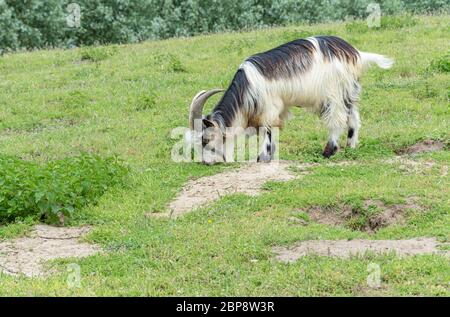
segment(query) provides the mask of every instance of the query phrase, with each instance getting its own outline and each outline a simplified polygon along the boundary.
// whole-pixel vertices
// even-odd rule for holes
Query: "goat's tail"
[[[387,69],[391,68],[394,63],[394,60],[378,54],[365,52],[360,52],[360,54],[362,62],[364,68],[368,68],[372,63],[374,63],[379,67],[383,69]]]

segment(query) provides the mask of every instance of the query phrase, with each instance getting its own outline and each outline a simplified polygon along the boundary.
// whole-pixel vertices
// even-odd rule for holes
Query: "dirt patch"
[[[433,161],[417,161],[401,156],[395,156],[395,157],[385,160],[386,163],[391,164],[399,164],[399,167],[402,172],[409,173],[420,173],[424,174],[428,173],[430,169],[434,167],[437,163]]]
[[[430,160],[424,161],[416,161],[409,158],[404,155],[412,155],[421,153],[439,151],[445,149],[445,143],[440,141],[432,140],[425,140],[417,143],[413,145],[400,150],[396,151],[397,156],[383,161],[389,164],[400,164],[399,169],[406,173],[420,173],[424,174],[428,173],[430,169],[436,165],[436,162]],[[446,173],[447,166],[444,166],[441,171],[441,175]]]
[[[331,257],[346,258],[363,255],[367,252],[378,254],[382,254],[394,252],[398,256],[409,256],[421,254],[440,254],[446,256],[450,255],[450,251],[443,251],[438,249],[438,243],[435,238],[415,238],[404,240],[364,240],[360,239],[354,240],[311,240],[299,242],[291,247],[275,247],[271,250],[275,253],[275,259],[282,262],[291,263],[296,261],[301,257],[309,255],[315,255]]]
[[[312,221],[327,225],[345,225],[346,219],[351,213],[351,208],[348,208],[348,206],[333,207],[329,206],[311,206],[305,210],[309,217]],[[341,213],[338,211],[341,210]]]
[[[404,216],[406,211],[411,209],[422,210],[422,207],[416,203],[417,199],[413,197],[407,198],[405,204],[395,204],[389,205],[379,200],[366,199],[361,205],[357,207],[344,204],[340,204],[336,206],[311,206],[300,211],[306,213],[312,221],[327,225],[338,226],[346,226],[352,229],[358,230],[370,233],[374,233],[381,228],[396,224],[402,224],[405,220]]]
[[[353,296],[360,297],[374,297],[391,296],[391,291],[387,285],[380,285],[380,287],[372,287],[362,284],[364,285],[359,285],[353,289]]]
[[[352,213],[349,220],[351,226],[352,218],[356,216],[362,218],[362,224],[357,222],[355,230],[356,229],[370,233],[376,232],[378,229],[395,224],[404,224],[405,220],[404,216],[407,209],[418,209],[421,207],[413,203],[387,205],[383,201],[369,199],[369,200],[364,201],[362,209],[352,209]],[[372,213],[371,208],[376,210]]]
[[[261,188],[267,181],[288,181],[294,179],[296,175],[288,168],[294,163],[283,161],[278,162],[264,163],[249,163],[235,170],[226,171],[218,174],[189,181],[175,199],[169,206],[169,209],[172,217],[176,217],[213,201],[217,200],[223,196],[236,193],[243,193],[249,195],[256,195],[261,192]],[[301,165],[295,165],[301,173],[302,167],[310,167],[311,165],[300,166]]]
[[[209,176],[189,181],[170,204],[168,213],[157,213],[149,212],[144,215],[150,218],[171,217],[175,218],[184,214],[221,198],[226,195],[237,193],[242,193],[253,196],[261,193],[261,189],[264,184],[269,181],[288,181],[305,174],[309,174],[309,168],[321,165],[317,163],[305,163],[301,164],[289,161],[276,161],[268,163],[249,163],[243,164],[240,168]],[[345,162],[329,163],[325,166],[345,166],[354,164],[354,162]]]
[[[0,242],[0,270],[7,274],[16,275],[23,274],[28,277],[41,276],[45,275],[50,272],[44,271],[43,262],[60,258],[77,257],[86,257],[97,253],[101,251],[99,247],[95,245],[79,242],[79,238],[90,231],[90,227],[54,227],[46,225],[36,225],[29,236],[6,241]]]
[[[427,152],[439,151],[444,149],[445,145],[443,142],[434,140],[425,140],[417,143],[413,145],[400,150],[396,152],[396,153],[400,155],[409,154],[415,154]]]

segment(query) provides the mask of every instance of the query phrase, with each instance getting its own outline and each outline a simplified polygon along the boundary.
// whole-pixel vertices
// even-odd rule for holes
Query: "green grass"
[[[0,58],[0,152],[40,163],[88,152],[103,156],[118,155],[131,168],[128,187],[109,190],[97,203],[74,214],[70,224],[92,224],[95,228],[86,240],[100,244],[107,253],[76,261],[81,267],[81,288],[67,288],[67,264],[74,260],[60,260],[53,263],[60,272],[45,278],[29,278],[0,275],[0,295],[332,295],[362,295],[366,287],[368,263],[377,263],[381,268],[382,286],[381,295],[449,295],[450,270],[447,259],[436,255],[415,256],[401,259],[391,255],[362,257],[346,260],[309,256],[289,265],[275,262],[270,248],[275,245],[287,245],[304,239],[394,239],[428,236],[444,241],[450,241],[449,178],[442,173],[450,158],[448,150],[414,157],[416,161],[432,160],[436,163],[430,170],[419,172],[404,171],[398,164],[386,164],[384,160],[393,156],[395,151],[423,139],[434,139],[449,142],[449,114],[450,74],[446,71],[450,20],[450,16],[416,17],[412,23],[394,21],[387,27],[352,32],[357,24],[349,27],[341,23],[266,29],[244,33],[231,33],[91,49],[41,51],[6,55]],[[361,143],[357,150],[342,149],[331,161],[353,160],[357,165],[326,167],[320,153],[326,141],[326,129],[317,117],[298,109],[280,136],[281,158],[296,161],[322,163],[312,173],[300,179],[280,184],[268,183],[262,196],[232,195],[176,220],[146,218],[146,212],[162,212],[188,179],[216,173],[227,167],[171,162],[170,149],[178,141],[170,138],[171,128],[187,125],[189,103],[198,90],[219,87],[225,87],[244,58],[254,53],[266,50],[298,36],[308,36],[314,34],[333,34],[344,38],[361,50],[380,53],[396,58],[395,67],[388,71],[372,68],[362,79],[363,91],[360,108],[362,118]],[[409,196],[416,196],[428,212],[408,214],[406,223],[381,229],[373,235],[345,228],[331,227],[310,222],[308,226],[299,226],[287,221],[294,210],[312,205],[329,205],[341,202],[355,204],[369,198],[401,203]],[[0,227],[0,240],[24,234],[30,227],[29,220]]]

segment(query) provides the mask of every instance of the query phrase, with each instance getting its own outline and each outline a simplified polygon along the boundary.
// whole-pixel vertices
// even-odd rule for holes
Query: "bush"
[[[76,0],[0,0],[0,53],[25,48],[29,49],[47,47],[68,47],[115,43],[132,43],[144,40],[193,35],[206,32],[214,32],[272,25],[284,25],[303,22],[312,23],[327,21],[344,20],[350,18],[364,18],[368,16],[367,7],[374,0],[282,0],[278,1],[264,0],[168,0]],[[409,13],[449,12],[450,6],[448,0],[379,0],[383,15],[395,15]],[[80,6],[81,13],[80,26],[74,27],[67,23],[72,15],[67,6],[74,2]]]
[[[120,183],[128,171],[115,157],[103,159],[94,155],[84,154],[79,156],[67,158],[50,162],[44,165],[11,157],[0,156],[0,223],[13,221],[18,218],[35,217],[53,223],[59,221],[62,216],[70,216],[77,210],[90,204],[95,204],[98,198],[106,192],[110,187]]]
[[[34,48],[63,46],[65,39],[64,25],[65,17],[61,1],[57,0],[49,0],[45,1],[37,0],[0,0],[0,54],[5,51],[14,50],[22,48]]]

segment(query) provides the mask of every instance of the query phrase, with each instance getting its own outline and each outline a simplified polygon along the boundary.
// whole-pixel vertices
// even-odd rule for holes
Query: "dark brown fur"
[[[266,52],[253,55],[246,60],[250,62],[257,68],[262,75],[270,79],[281,78],[289,78],[297,75],[303,73],[310,68],[312,61],[312,57],[315,50],[313,43],[304,39],[300,39],[282,45]]]
[[[337,58],[341,60],[349,63],[356,64],[360,56],[359,52],[347,42],[337,37],[331,36],[319,36],[314,38],[318,39],[317,40],[321,51],[324,56],[325,60],[329,61],[334,58]]]

